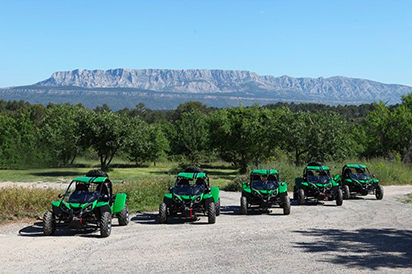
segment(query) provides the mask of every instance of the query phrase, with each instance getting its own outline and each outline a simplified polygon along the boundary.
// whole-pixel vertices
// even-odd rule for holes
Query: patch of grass
[[[407,204],[412,203],[412,193],[407,194],[405,195],[405,199],[401,200],[402,202]]]
[[[127,203],[131,212],[155,211],[163,200],[164,194],[168,192],[168,189],[172,182],[171,177],[160,177],[156,179],[158,180],[144,179],[137,181],[129,182],[122,184],[114,184],[114,193],[127,193]]]
[[[56,200],[59,193],[59,190],[49,188],[47,189],[15,187],[0,188],[0,223],[6,220],[20,219],[27,217],[41,217],[44,213],[46,211],[51,209],[51,201]]]

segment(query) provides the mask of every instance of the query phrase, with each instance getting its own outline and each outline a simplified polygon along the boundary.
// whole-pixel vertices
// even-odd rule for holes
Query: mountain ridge
[[[69,103],[85,103],[85,106],[93,107],[91,100],[113,104],[113,98],[117,102],[114,108],[131,107],[141,101],[149,107],[156,108],[175,108],[176,104],[191,100],[205,101],[212,106],[238,106],[240,102],[245,102],[247,106],[254,103],[297,102],[312,102],[328,104],[353,104],[370,103],[381,100],[390,104],[400,103],[401,96],[412,92],[412,87],[395,84],[386,84],[365,79],[336,76],[327,78],[321,77],[316,78],[302,77],[296,78],[285,75],[277,77],[270,75],[261,76],[253,72],[244,70],[174,69],[127,69],[119,68],[108,70],[90,70],[78,69],[70,71],[59,71],[52,74],[50,78],[39,82],[31,86],[9,88],[0,90],[1,97],[6,98],[12,97],[14,101],[19,98],[34,99],[37,103],[60,102],[65,100]],[[82,97],[82,101],[75,97]]]

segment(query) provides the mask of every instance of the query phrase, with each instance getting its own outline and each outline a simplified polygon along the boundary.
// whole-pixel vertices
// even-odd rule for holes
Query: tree
[[[101,169],[106,170],[115,156],[127,143],[130,124],[128,118],[124,116],[118,115],[110,111],[100,111],[98,112],[87,112],[79,122],[79,130],[81,134],[81,143],[84,148],[91,147],[96,151],[100,160]]]
[[[214,112],[211,116],[209,126],[211,146],[218,150],[221,157],[225,160],[239,166],[241,173],[246,173],[249,165],[253,163],[256,165],[265,160],[273,153],[273,149],[278,146],[278,142],[279,130],[277,126],[281,111],[273,111],[266,109],[261,109],[256,105],[250,108],[229,108]]]
[[[130,129],[129,141],[126,147],[126,151],[129,155],[129,159],[137,164],[149,161],[153,162],[155,166],[157,161],[169,148],[169,144],[162,131],[159,126],[149,125],[145,123],[135,121],[137,122],[132,123],[132,127]]]
[[[84,109],[66,104],[62,104],[49,107],[46,111],[45,116],[40,127],[40,138],[43,143],[47,145],[50,150],[52,150],[57,160],[63,165],[67,165],[72,164],[81,149],[80,144],[79,122],[86,111]]]
[[[206,115],[196,110],[189,112],[185,112],[181,114],[181,120],[175,121],[176,134],[173,139],[174,143],[174,147],[177,153],[185,155],[191,164],[199,164],[201,157],[202,151],[206,150],[206,146],[208,142],[208,126],[206,118]]]

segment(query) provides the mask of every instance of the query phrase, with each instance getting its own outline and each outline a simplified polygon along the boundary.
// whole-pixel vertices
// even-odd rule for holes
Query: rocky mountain
[[[221,70],[199,70],[195,69],[181,70],[147,69],[78,70],[55,72],[50,78],[30,86],[9,88],[0,90],[0,99],[7,100],[23,99],[35,103],[65,102],[74,103],[81,103],[88,107],[93,107],[106,103],[114,109],[126,107],[133,107],[141,101],[151,108],[169,109],[174,108],[182,102],[196,100],[212,106],[224,107],[229,106],[238,106],[241,101],[243,105],[250,105],[255,103],[266,104],[282,101],[289,102],[312,102],[328,104],[354,104],[369,103],[380,100],[393,104],[400,102],[401,96],[412,92],[412,87],[392,84],[385,84],[368,80],[344,77],[316,78],[295,78],[287,76],[276,77],[272,76],[262,76],[249,71]]]

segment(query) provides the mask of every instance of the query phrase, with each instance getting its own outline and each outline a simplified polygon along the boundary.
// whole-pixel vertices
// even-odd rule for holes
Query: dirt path
[[[297,206],[293,202],[291,215],[283,217],[281,209],[273,208],[271,214],[253,214],[245,216],[239,215],[239,193],[222,192],[222,212],[215,225],[208,225],[205,217],[194,223],[177,221],[167,225],[159,225],[156,221],[156,213],[134,214],[128,227],[113,227],[111,236],[105,239],[99,238],[97,232],[90,234],[75,233],[67,230],[57,232],[57,236],[47,237],[42,235],[41,221],[34,223],[19,223],[0,227],[0,273],[7,273],[174,273],[357,273],[412,273],[412,204],[403,204],[399,201],[405,193],[412,193],[412,186],[385,186],[385,198],[379,202],[371,195],[354,200],[344,201],[343,207],[337,207],[333,201],[320,205]]]

